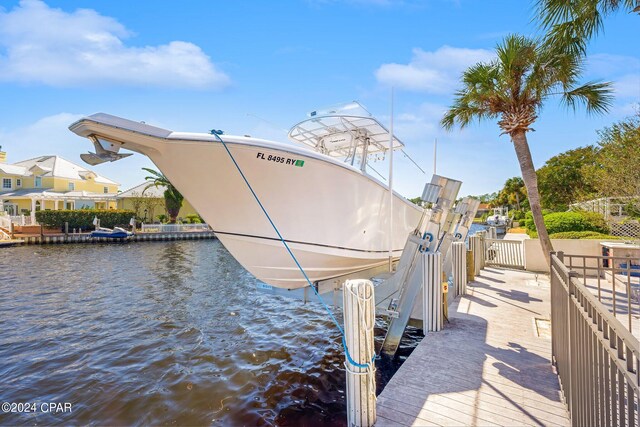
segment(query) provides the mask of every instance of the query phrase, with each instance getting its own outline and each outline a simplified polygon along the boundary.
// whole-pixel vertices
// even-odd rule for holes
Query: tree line
[[[617,122],[599,131],[597,143],[565,151],[549,159],[536,172],[542,210],[560,212],[568,210],[571,204],[603,197],[625,197],[640,198],[640,172],[637,167],[640,163],[640,110],[632,116]],[[509,206],[512,210],[529,211],[529,202],[523,180],[519,176],[507,179],[502,189],[494,193],[478,196],[480,200],[493,206]],[[636,213],[631,205],[631,214]]]

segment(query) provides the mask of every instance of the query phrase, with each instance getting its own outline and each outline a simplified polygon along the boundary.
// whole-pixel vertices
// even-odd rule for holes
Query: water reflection
[[[72,424],[287,425],[345,425],[343,354],[339,334],[320,306],[270,296],[255,291],[255,281],[216,241],[160,242],[115,245],[22,246],[1,251],[0,264],[0,402],[70,402],[73,406],[72,414],[0,414],[0,424]],[[400,359],[378,362],[378,383],[384,383],[415,343],[418,331],[401,345]],[[380,323],[375,331],[378,347],[383,337]]]

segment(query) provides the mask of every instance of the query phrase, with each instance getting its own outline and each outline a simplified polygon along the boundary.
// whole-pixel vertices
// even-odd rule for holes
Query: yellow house
[[[164,192],[167,188],[162,186],[158,187],[153,186],[148,187],[149,183],[144,183],[122,192],[117,195],[117,208],[135,211],[137,216],[145,222],[155,222],[160,214],[166,215],[164,196]],[[178,221],[183,220],[190,215],[199,215],[188,201],[184,199],[182,207],[178,215]]]
[[[0,210],[12,216],[28,215],[35,224],[35,211],[40,210],[76,209],[85,208],[106,209],[117,208],[116,196],[118,192],[119,184],[107,178],[58,156],[49,155],[26,160],[11,164],[4,162],[0,162]],[[0,159],[5,160],[6,154],[0,151]]]

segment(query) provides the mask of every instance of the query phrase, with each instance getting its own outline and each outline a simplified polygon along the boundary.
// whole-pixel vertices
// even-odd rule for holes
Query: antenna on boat
[[[392,85],[390,96],[390,117],[389,140],[389,180],[388,184],[389,190],[389,271],[392,272],[393,248],[393,155],[394,137],[393,133],[394,95],[394,89]]]
[[[433,171],[434,175],[436,174],[437,156],[437,138],[435,138],[434,144],[434,148],[433,167]]]
[[[426,172],[417,164],[415,160],[404,151],[404,149],[399,150],[420,170],[423,174],[426,174]]]
[[[283,132],[286,134],[288,133],[288,130],[283,128],[282,128],[273,122],[257,115],[252,113],[247,113],[247,117],[248,116],[254,117],[266,123]]]

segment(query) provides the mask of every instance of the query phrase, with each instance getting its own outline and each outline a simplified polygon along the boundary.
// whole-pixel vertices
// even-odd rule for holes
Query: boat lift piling
[[[460,218],[453,233],[453,243],[457,242],[465,242],[481,201],[469,197],[465,197],[456,207],[457,214],[460,214]],[[448,280],[452,283],[454,282],[454,274],[455,268],[453,264],[453,245],[452,243],[451,248],[446,254],[443,264],[443,270]],[[458,287],[454,286],[452,290],[450,290],[450,302],[459,295],[458,291]]]
[[[376,419],[376,398],[374,333],[375,319],[375,302],[374,287],[372,281],[359,279],[361,280],[348,280],[345,284],[343,293],[345,342],[350,354],[346,359],[344,364],[346,372],[346,388],[347,418],[349,426],[366,427],[374,426]]]
[[[456,215],[451,209],[456,198],[461,185],[460,181],[434,175],[431,182],[426,185],[421,198],[425,202],[433,204],[424,233],[420,236],[422,229],[416,230],[419,235],[413,234],[408,237],[396,273],[380,286],[392,288],[398,296],[391,301],[389,308],[389,326],[382,347],[381,351],[394,356],[400,343],[401,338],[407,326],[416,301],[421,290],[423,290],[423,295],[430,291],[426,288],[425,273],[429,273],[424,270],[425,254],[440,251],[446,253],[451,242],[448,236],[455,222]],[[438,287],[437,292],[440,292],[440,276],[437,281]],[[438,257],[439,263],[442,257]],[[430,309],[425,306],[425,310]]]

